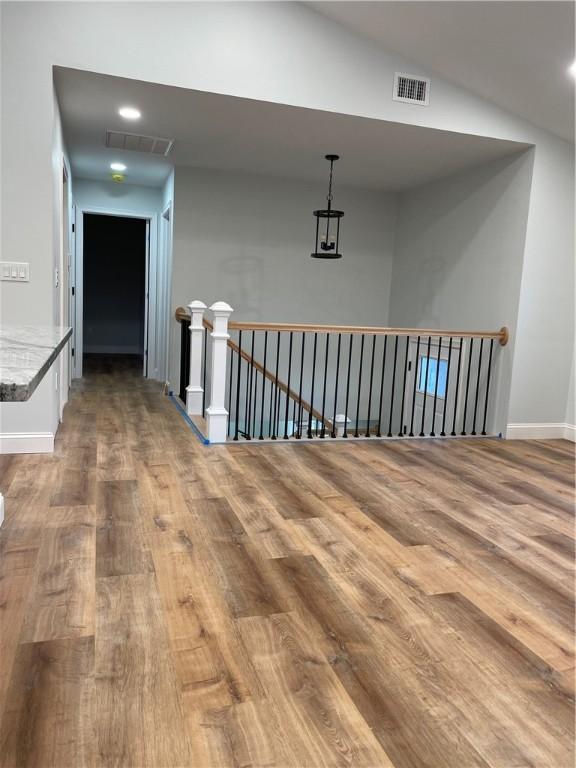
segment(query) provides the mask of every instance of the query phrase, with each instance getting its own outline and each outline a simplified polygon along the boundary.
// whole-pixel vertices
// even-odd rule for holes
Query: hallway
[[[6,498],[6,521],[0,533],[1,668],[0,673],[0,762],[1,768],[107,766],[165,768],[371,766],[462,768],[469,766],[567,768],[573,764],[573,445],[564,441],[429,440],[376,442],[202,446],[158,384],[142,378],[140,367],[99,358],[87,361],[84,379],[74,387],[52,455],[0,455],[0,484]]]

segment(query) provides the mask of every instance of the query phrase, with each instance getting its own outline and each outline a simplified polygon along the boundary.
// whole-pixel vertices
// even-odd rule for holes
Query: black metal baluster
[[[270,398],[269,408],[268,435],[271,439],[272,433],[272,415],[274,395],[274,381],[271,382],[269,400]]]
[[[381,438],[381,422],[383,401],[384,385],[386,365],[387,340],[388,336],[386,334],[384,337],[383,350],[382,367],[382,371],[380,389],[379,398],[378,421],[376,436]]]
[[[410,425],[410,431],[409,436],[412,437],[414,436],[413,427],[415,408],[417,385],[419,361],[420,336],[418,336],[417,339],[416,358],[414,368],[414,377],[413,388],[412,405]]]
[[[278,386],[279,366],[280,344],[281,333],[279,330],[277,333],[276,358],[275,379],[274,402],[274,407],[273,420],[271,420],[271,426],[272,432],[271,439],[277,439],[277,422],[278,400]],[[272,391],[271,393],[271,400],[272,398]]]
[[[317,331],[314,334],[313,356],[312,367],[312,374],[310,396],[310,407],[308,420],[308,424],[307,437],[312,440],[313,435],[312,430],[313,408],[314,398],[315,376],[316,357],[317,347]]]
[[[231,413],[232,393],[233,371],[233,366],[234,356],[233,351],[231,347],[229,347],[229,361],[230,371],[228,391],[228,412],[229,416],[228,421],[228,429],[227,433],[230,437],[231,427]]]
[[[405,398],[406,385],[407,377],[408,365],[409,349],[410,337],[406,336],[405,354],[404,367],[402,389],[402,396],[400,414],[400,424],[398,436],[401,437],[404,435],[403,429]]]
[[[472,430],[471,434],[476,436],[476,423],[478,402],[482,363],[484,338],[482,337],[481,339],[478,360],[478,369],[476,385],[476,389],[474,406]]]
[[[442,427],[440,435],[445,437],[445,425],[447,409],[449,393],[449,383],[451,360],[453,340],[451,336],[449,340],[449,345],[447,367],[447,373],[445,387],[444,403],[443,410]]]
[[[339,373],[340,358],[341,342],[341,332],[338,335],[337,351],[336,368],[335,380],[334,403],[334,411],[333,416],[331,437],[336,439],[337,433],[336,421],[337,411],[338,385]]]
[[[305,350],[305,332],[302,332],[301,364],[300,373],[299,389],[298,408],[298,427],[296,435],[296,439],[301,439],[302,408],[302,397],[303,375],[304,362]]]
[[[278,409],[274,417],[276,420],[276,433],[279,438],[280,436],[280,415],[282,412],[282,397],[284,393],[278,386]]]
[[[461,360],[463,344],[463,337],[460,337],[460,343],[458,356],[457,371],[457,375],[455,393],[454,411],[453,418],[453,422],[451,434],[452,436],[456,436],[456,430],[455,432],[457,414],[457,410],[459,391],[460,374],[461,364]]]
[[[179,396],[181,401],[185,403],[186,401],[186,389],[188,385],[189,371],[190,332],[189,329],[190,323],[180,322],[181,332],[180,370],[180,387]]]
[[[323,389],[322,404],[322,410],[321,414],[322,424],[321,429],[320,438],[324,438],[326,430],[325,429],[325,408],[326,396],[327,376],[329,353],[329,347],[330,335],[328,332],[326,336],[325,361],[324,370]]]
[[[240,390],[241,369],[242,355],[241,357],[242,341],[242,329],[239,333],[237,358],[238,362],[237,373],[236,396],[235,421],[235,429],[234,440],[238,441],[239,425],[239,412]]]
[[[465,398],[463,419],[461,436],[466,436],[466,424],[468,401],[471,369],[471,365],[473,350],[473,339],[471,336],[470,341],[470,346],[468,359],[468,363],[467,376]]]
[[[489,357],[487,374],[486,383],[486,390],[483,421],[482,435],[486,435],[486,426],[487,416],[489,397],[489,390],[491,371],[493,349],[494,339],[491,339],[490,342]]]
[[[362,334],[361,339],[360,357],[359,368],[358,388],[357,395],[357,401],[356,416],[354,437],[359,437],[359,414],[361,391],[362,376],[363,360],[363,356],[365,336],[366,335]]]
[[[352,358],[353,338],[353,334],[350,334],[349,355],[348,360],[347,383],[346,387],[345,410],[345,420],[344,425],[343,438],[348,438],[347,424],[348,426],[348,415],[349,393],[350,384],[351,364]]]
[[[424,429],[426,406],[427,399],[428,381],[429,364],[430,356],[431,340],[431,336],[428,336],[428,340],[426,358],[426,364],[424,384],[423,399],[422,417],[421,424],[421,431],[419,435],[421,437],[425,436]]]
[[[263,363],[263,372],[262,376],[263,380],[262,387],[261,403],[260,426],[260,430],[259,439],[262,440],[264,439],[263,430],[263,424],[264,410],[265,400],[266,378],[267,347],[268,331],[265,331],[264,340]]]
[[[276,425],[276,433],[279,438],[280,436],[280,422],[282,407],[282,401],[283,391],[278,384],[277,391],[277,400],[278,398],[277,407],[277,412],[275,413]]]
[[[376,337],[375,333],[372,338],[373,340],[371,358],[370,376],[369,383],[369,390],[368,407],[367,416],[366,437],[370,437],[370,417],[371,413],[372,391],[373,382],[374,364],[375,351]]]
[[[246,382],[245,405],[244,419],[245,427],[245,436],[247,440],[251,440],[251,421],[252,399],[253,360],[254,356],[255,333],[253,329],[252,332],[250,362],[247,361]]]
[[[392,428],[393,410],[395,395],[395,386],[396,372],[397,360],[398,340],[399,338],[396,334],[394,347],[393,368],[390,410],[389,419],[389,424],[388,437],[392,437]]]
[[[255,438],[256,436],[256,421],[257,409],[257,405],[258,375],[258,370],[259,369],[255,368],[254,375],[254,392],[253,397],[252,420],[252,437]]]
[[[440,367],[441,354],[442,342],[442,337],[439,337],[438,348],[438,352],[436,364],[436,375],[435,384],[433,405],[432,428],[430,436],[435,437],[435,428],[436,406],[437,402],[438,386]]]
[[[292,355],[293,337],[293,333],[291,330],[289,337],[289,353],[288,368],[287,381],[286,394],[285,417],[284,434],[283,438],[288,440],[288,425],[289,405],[290,397],[289,399],[290,383],[291,373]]]

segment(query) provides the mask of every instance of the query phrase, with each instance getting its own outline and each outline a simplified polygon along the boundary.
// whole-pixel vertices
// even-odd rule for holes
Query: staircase
[[[483,436],[494,435],[495,388],[493,384],[501,350],[508,342],[508,331],[475,331],[343,326],[282,323],[250,323],[229,321],[233,310],[224,301],[211,305],[212,321],[206,317],[207,306],[195,300],[186,308],[177,308],[175,316],[181,327],[180,401],[208,442],[240,441],[381,439]]]

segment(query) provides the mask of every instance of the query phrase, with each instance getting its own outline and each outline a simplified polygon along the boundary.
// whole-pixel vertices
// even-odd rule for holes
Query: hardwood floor
[[[0,486],[5,495],[7,519],[0,533],[0,765],[75,768],[82,766],[246,768],[349,766],[409,768],[572,768],[574,761],[574,535],[573,446],[568,442],[418,441],[202,446],[171,403],[133,367],[95,362],[65,411],[54,455],[0,456]]]

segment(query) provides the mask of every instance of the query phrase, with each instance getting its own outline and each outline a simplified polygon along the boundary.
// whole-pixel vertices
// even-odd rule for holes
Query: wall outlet
[[[0,280],[4,281],[29,282],[29,263],[13,262],[0,262]]]

